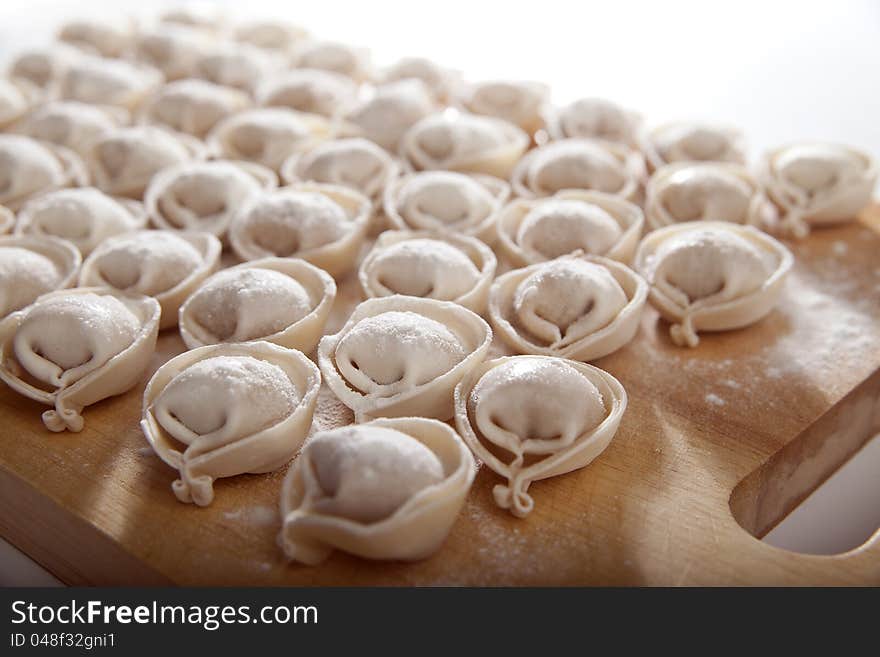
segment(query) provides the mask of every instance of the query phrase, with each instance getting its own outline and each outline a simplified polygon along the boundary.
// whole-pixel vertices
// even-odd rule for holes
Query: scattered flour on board
[[[248,524],[257,525],[272,525],[276,523],[278,517],[278,513],[276,509],[268,506],[255,506],[251,507],[244,507],[228,512],[224,512],[224,518],[228,520],[235,521],[241,520]]]
[[[149,446],[144,447],[138,448],[137,452],[139,456],[147,457],[154,454],[153,448]]]
[[[726,403],[724,399],[713,393],[710,393],[705,396],[705,401],[710,404],[716,406],[724,406]]]
[[[843,241],[837,240],[832,245],[832,251],[834,255],[839,256],[845,256],[848,252],[848,245]]]

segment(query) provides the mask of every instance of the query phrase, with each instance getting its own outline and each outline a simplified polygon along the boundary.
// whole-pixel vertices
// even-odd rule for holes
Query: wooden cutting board
[[[880,538],[855,551],[834,557],[792,554],[758,540],[880,429],[880,216],[880,208],[871,209],[860,224],[815,232],[807,241],[793,246],[797,262],[780,307],[759,324],[745,330],[704,336],[696,350],[677,348],[668,340],[668,326],[648,309],[636,340],[622,350],[595,363],[618,377],[629,392],[629,406],[618,434],[605,453],[584,470],[533,484],[535,511],[522,521],[495,507],[490,490],[499,478],[483,467],[443,549],[428,560],[413,564],[370,562],[337,552],[320,567],[286,564],[275,541],[279,529],[278,496],[284,472],[219,480],[214,504],[206,509],[178,503],[169,488],[176,474],[151,453],[139,429],[143,383],[131,392],[86,409],[86,429],[78,434],[50,434],[40,422],[41,406],[0,387],[0,533],[69,584],[298,585],[552,585],[585,584],[695,585],[748,584],[880,585]],[[314,425],[323,428],[351,421],[351,414],[324,389]],[[162,333],[149,374],[184,347],[174,330]],[[335,331],[360,293],[353,277],[343,283],[331,330]]]

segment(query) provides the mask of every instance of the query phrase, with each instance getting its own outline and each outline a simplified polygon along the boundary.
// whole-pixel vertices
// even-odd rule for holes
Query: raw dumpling
[[[79,288],[51,292],[40,297],[31,305],[10,315],[0,322],[0,378],[19,393],[55,408],[43,413],[43,422],[49,430],[57,432],[67,430],[78,432],[83,428],[82,408],[106,398],[126,392],[138,382],[149,364],[155,348],[160,312],[159,302],[146,296],[118,294],[103,288]]]
[[[644,161],[642,155],[622,144],[585,139],[568,139],[549,143],[530,152],[521,159],[512,174],[512,186],[515,193],[524,198],[530,198],[550,196],[560,191],[575,189],[597,191],[618,196],[627,200],[637,200],[645,173]]]
[[[298,48],[293,59],[293,65],[298,68],[302,68],[326,70],[344,75],[358,82],[364,81],[370,77],[370,54],[366,49],[356,48],[339,42],[338,41],[307,41]]]
[[[238,42],[262,48],[269,51],[282,53],[290,51],[296,46],[306,41],[309,36],[308,32],[301,27],[276,20],[257,20],[240,25],[235,29],[234,38]]]
[[[205,281],[184,303],[180,312],[180,332],[188,348],[224,342],[240,342],[263,340],[308,353],[313,351],[321,336],[336,294],[336,285],[331,276],[322,270],[302,260],[291,258],[267,258],[223,270]]]
[[[100,105],[118,106],[130,111],[135,110],[145,98],[158,89],[162,82],[162,75],[153,68],[122,60],[91,57],[81,57],[71,62],[61,76],[58,92],[60,99]]]
[[[225,9],[210,1],[193,0],[182,4],[163,12],[159,18],[160,24],[175,27],[183,27],[199,31],[208,34],[219,34],[227,28],[227,18]]]
[[[612,102],[598,98],[582,98],[571,103],[551,114],[548,126],[551,137],[557,140],[573,138],[596,139],[619,143],[632,147],[637,147],[640,121],[637,115]]]
[[[516,266],[530,265],[577,252],[606,257],[627,263],[631,261],[639,241],[644,222],[644,215],[639,207],[616,196],[602,193],[572,190],[560,192],[553,197],[530,200],[516,200],[508,204],[498,216],[498,233],[501,252]]]
[[[743,327],[758,321],[772,310],[781,294],[784,280],[793,262],[793,255],[784,245],[753,227],[723,222],[698,221],[672,225],[647,234],[636,255],[635,267],[651,286],[650,299],[667,321],[671,322],[670,335],[674,344],[695,347],[699,341],[696,331],[717,331]]]
[[[472,235],[491,243],[494,237],[496,216],[509,196],[510,189],[505,181],[489,176],[443,171],[428,171],[408,175],[391,182],[386,188],[384,199],[384,211],[392,227],[398,229],[429,230],[441,232]]]
[[[105,238],[141,229],[146,223],[146,216],[142,204],[128,199],[113,198],[94,188],[62,189],[41,195],[28,202],[20,211],[15,233],[64,238],[74,244],[84,256],[89,255]]]
[[[103,241],[84,263],[79,281],[81,286],[103,286],[122,292],[154,297],[161,306],[160,330],[177,325],[179,308],[183,302],[218,266],[221,249],[220,241],[209,233],[142,230],[112,237]]]
[[[680,122],[667,124],[654,129],[647,136],[643,149],[651,169],[655,170],[668,163],[687,161],[703,161],[745,163],[744,140],[742,134],[737,130],[731,127],[701,123]]]
[[[59,43],[54,43],[46,47],[33,48],[18,52],[12,61],[8,69],[8,75],[11,79],[22,80],[44,91],[48,90],[61,79],[64,72],[71,64],[82,56],[81,52],[75,48]]]
[[[458,81],[458,75],[453,71],[446,69],[427,59],[419,57],[407,57],[399,60],[380,74],[379,78],[381,83],[385,84],[402,80],[418,80],[427,86],[436,101],[440,103],[448,103],[453,97]]]
[[[321,564],[336,547],[364,558],[408,561],[426,558],[437,550],[448,534],[469,490],[476,471],[474,459],[461,439],[449,426],[435,420],[416,417],[379,420],[317,433],[309,440],[285,479],[281,499],[282,529],[279,542],[288,558],[309,565]]]
[[[413,170],[448,170],[486,174],[506,179],[530,143],[529,136],[518,127],[501,119],[469,114],[444,112],[430,115],[419,121],[406,132],[400,143],[400,155]]]
[[[31,304],[40,296],[51,291],[70,287],[75,283],[81,260],[80,252],[67,241],[50,237],[4,236],[0,238],[0,319]]]
[[[361,264],[359,272],[360,283],[367,297],[383,297],[397,294],[455,302],[479,314],[485,310],[490,286],[498,263],[491,249],[478,239],[472,237],[422,231],[384,231]]]
[[[214,500],[214,479],[248,473],[260,474],[279,469],[294,456],[309,433],[321,380],[317,367],[300,352],[265,342],[246,344],[206,346],[191,350],[171,359],[154,374],[145,390],[141,428],[154,451],[166,463],[179,471],[179,478],[172,483],[172,491],[181,502],[207,506]]]
[[[373,141],[390,152],[396,152],[403,136],[413,125],[434,111],[436,107],[428,88],[419,80],[406,80],[379,86],[372,96],[361,103],[347,116],[347,121],[357,128],[361,135]]]
[[[184,79],[167,84],[152,98],[146,107],[142,116],[142,121],[163,126],[175,131],[185,133],[203,139],[214,126],[222,120],[250,106],[250,100],[244,92],[197,79]]]
[[[714,162],[679,162],[664,166],[657,170],[649,182],[646,194],[646,216],[650,227],[654,229],[675,223],[699,220],[711,220],[763,226],[771,222],[775,214],[761,188],[745,167],[738,164]]]
[[[63,24],[58,33],[58,40],[62,42],[81,49],[88,53],[112,58],[120,57],[126,53],[134,33],[134,26],[132,20],[106,18],[94,19],[74,19]]]
[[[343,186],[356,190],[374,201],[381,200],[382,193],[388,184],[397,177],[399,168],[394,159],[384,150],[372,142],[361,138],[344,139],[322,142],[302,153],[293,155],[282,167],[281,173],[284,180],[289,183],[310,181]]]
[[[138,199],[143,198],[145,189],[155,174],[163,169],[199,158],[204,154],[201,144],[194,138],[153,126],[135,126],[117,129],[103,134],[93,145],[87,160],[95,186],[109,194]]]
[[[135,58],[139,61],[158,69],[168,81],[191,77],[195,77],[198,60],[207,53],[214,43],[212,36],[198,30],[176,25],[158,25],[140,33],[135,40],[133,46]]]
[[[39,194],[64,187],[83,185],[86,180],[85,168],[80,158],[68,149],[20,135],[0,134],[0,205],[4,205],[13,210],[17,209],[29,199]]]
[[[6,129],[25,115],[35,102],[37,97],[37,90],[26,82],[0,78],[0,130]]]
[[[627,405],[627,395],[622,385],[610,374],[593,366],[559,358],[542,356],[515,356],[488,361],[477,366],[455,389],[455,419],[458,430],[475,455],[494,471],[507,479],[507,485],[497,485],[492,489],[496,503],[517,517],[526,517],[534,508],[534,499],[527,493],[531,482],[567,473],[586,466],[604,451],[616,433]]]
[[[320,115],[329,118],[335,118],[346,111],[356,101],[359,86],[347,76],[338,73],[316,69],[294,69],[268,78],[257,87],[256,96],[259,105],[269,107],[283,107],[300,112]]]
[[[27,116],[20,127],[20,132],[35,139],[65,147],[74,151],[82,157],[86,157],[95,141],[104,133],[111,131],[120,126],[127,118],[127,112],[121,108],[101,107],[75,101],[56,101],[42,105]]]
[[[593,256],[566,256],[509,272],[498,278],[492,286],[489,301],[489,316],[494,329],[504,342],[519,353],[562,357],[582,361],[591,361],[612,353],[627,344],[636,334],[648,292],[648,286],[637,274],[624,265],[607,259]]]
[[[215,153],[227,158],[257,162],[277,172],[290,155],[311,145],[315,142],[328,137],[330,132],[329,124],[322,118],[315,115],[300,113],[283,108],[259,108],[244,111],[221,121],[209,135],[209,145]]]
[[[237,214],[230,228],[230,242],[237,255],[244,260],[254,260],[267,257],[296,257],[304,259],[338,277],[352,269],[363,242],[371,212],[371,202],[363,195],[346,187],[313,183],[300,183],[252,198]]]
[[[533,135],[544,126],[544,116],[550,93],[549,87],[542,83],[531,81],[505,80],[494,80],[471,85],[464,94],[462,100],[464,107],[475,114],[497,117],[518,126],[528,134]]]
[[[219,85],[252,93],[260,79],[279,67],[280,61],[269,53],[258,48],[241,44],[225,43],[213,47],[196,59],[194,70],[194,76]]]
[[[272,171],[254,163],[214,160],[201,162],[187,162],[166,168],[154,175],[144,195],[147,213],[155,226],[164,229],[205,231],[223,238],[235,215],[247,199],[277,187],[277,179]]]
[[[369,417],[423,416],[446,420],[452,416],[452,390],[465,374],[484,358],[492,338],[491,328],[478,315],[455,303],[423,298],[396,296],[369,299],[358,305],[343,328],[336,334],[323,337],[318,348],[319,364],[329,387],[343,403],[354,411],[356,420]]]
[[[760,179],[770,197],[782,211],[781,224],[770,227],[792,236],[803,239],[808,233],[812,225],[832,225],[852,220],[870,203],[878,175],[877,162],[867,153],[842,145],[823,143],[802,143],[773,150],[765,157],[761,165]]]

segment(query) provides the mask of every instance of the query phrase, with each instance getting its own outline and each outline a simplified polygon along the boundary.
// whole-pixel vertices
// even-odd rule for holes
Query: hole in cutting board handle
[[[880,461],[880,372],[878,369],[812,424],[740,481],[731,494],[729,503],[732,514],[741,527],[757,538],[769,537],[768,543],[785,549],[808,554],[840,554],[859,547],[876,534],[880,523],[880,477],[876,476]]]
[[[762,540],[776,547],[805,554],[828,555],[840,554],[857,548],[864,544],[880,529],[880,436],[876,436],[767,534]]]

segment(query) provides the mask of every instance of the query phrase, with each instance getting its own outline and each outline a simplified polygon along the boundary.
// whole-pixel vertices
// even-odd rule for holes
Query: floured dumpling
[[[405,133],[400,142],[400,156],[415,170],[435,170],[439,169],[489,174],[503,179],[508,177],[519,159],[528,147],[529,137],[518,127],[501,119],[469,114],[444,112],[430,115],[420,120]]]
[[[320,115],[330,119],[344,113],[355,101],[358,93],[358,85],[348,77],[339,73],[316,69],[295,69],[272,75],[258,85],[256,93],[257,104],[268,107],[286,107],[294,111]]]
[[[90,54],[95,54],[105,57],[121,57],[128,50],[130,42],[134,34],[134,26],[131,20],[121,18],[116,20],[104,17],[100,19],[94,18],[76,19],[68,21],[62,25],[58,33],[58,40],[81,49]]]
[[[384,200],[384,208],[386,216],[393,227],[399,229],[430,230],[442,232],[473,235],[490,242],[494,234],[494,224],[498,213],[509,194],[509,187],[504,181],[487,176],[477,176],[445,171],[427,171],[405,176],[387,185]]]
[[[181,502],[207,506],[214,500],[214,479],[248,473],[266,473],[280,468],[294,456],[308,434],[321,381],[318,368],[300,352],[264,342],[246,344],[206,346],[191,350],[171,359],[156,372],[145,389],[141,428],[154,451],[166,463],[179,471],[179,478],[172,483],[172,491]]]
[[[329,126],[326,121],[314,115],[304,114],[283,108],[258,108],[244,111],[221,121],[209,135],[209,144],[216,153],[228,158],[255,162],[277,171],[290,155],[329,135]]]
[[[695,347],[699,341],[697,330],[724,330],[743,327],[756,322],[770,312],[780,296],[784,279],[794,259],[787,248],[769,236],[749,226],[720,222],[699,221],[671,225],[648,234],[640,246],[636,258],[636,267],[651,286],[651,301],[671,324],[670,336],[677,345]]]
[[[221,244],[217,238],[207,233],[143,230],[108,238],[99,245],[84,263],[80,277],[80,285],[108,287],[126,293],[141,294],[153,297],[159,302],[162,310],[160,329],[177,325],[179,307],[193,290],[209,276],[219,263]]]
[[[155,173],[163,169],[199,158],[203,155],[200,143],[191,137],[153,126],[134,126],[116,129],[103,134],[93,145],[87,160],[95,186],[106,193],[140,200]]]
[[[598,98],[581,98],[552,113],[548,126],[551,137],[558,140],[573,138],[596,139],[620,143],[633,147],[637,146],[640,121],[637,116],[611,101]]]
[[[159,20],[160,25],[165,25],[175,27],[183,27],[207,34],[220,34],[226,29],[228,20],[225,9],[210,1],[192,0],[178,5],[161,13]]]
[[[387,184],[396,178],[399,169],[396,163],[388,153],[372,142],[361,138],[344,139],[322,142],[302,153],[293,155],[283,166],[281,172],[285,181],[292,183],[308,181],[349,187],[372,199],[379,199]]]
[[[491,329],[478,315],[455,303],[397,295],[366,300],[359,305],[339,333],[322,338],[319,347],[319,362],[326,381],[338,398],[355,412],[356,419],[371,416],[394,417],[412,415],[448,419],[452,415],[451,392],[455,385],[485,354],[491,340]]]
[[[35,139],[56,144],[71,149],[82,157],[87,156],[93,143],[104,133],[119,127],[125,119],[126,110],[111,108],[106,108],[75,101],[54,101],[41,106],[28,115],[20,127],[21,132]]]
[[[310,565],[321,563],[335,547],[366,558],[408,560],[425,558],[437,550],[448,533],[470,487],[476,470],[473,458],[459,436],[447,425],[425,418],[381,419],[317,433],[309,441],[287,475],[281,496],[282,530],[279,542],[288,558]]]
[[[82,53],[75,48],[61,43],[53,43],[48,46],[33,48],[18,52],[12,60],[8,69],[8,76],[12,79],[22,80],[42,90],[48,90],[62,78],[64,72],[73,62],[82,57]]]
[[[301,27],[273,19],[274,20],[258,20],[239,25],[235,30],[234,37],[236,41],[258,47],[269,51],[282,53],[291,51],[296,46],[306,41],[309,37],[308,31]]]
[[[15,237],[5,236],[0,238],[0,319],[31,304],[40,296],[51,291],[69,287],[75,283],[81,259],[79,252],[69,243],[60,239],[41,237]]]
[[[237,214],[230,228],[230,242],[237,255],[244,260],[253,260],[266,257],[298,257],[308,261],[336,276],[342,275],[353,267],[365,234],[371,210],[370,202],[365,196],[349,188],[315,183],[302,183],[257,196],[250,200]]]
[[[494,329],[509,346],[520,353],[553,356],[585,361],[594,360],[614,352],[629,342],[636,334],[649,287],[641,278],[626,266],[607,259],[590,256],[566,256],[507,273],[498,278],[492,286],[489,303],[489,315]]]
[[[578,252],[607,257],[629,263],[634,254],[644,222],[644,215],[639,207],[614,195],[593,192],[572,190],[560,192],[553,197],[530,200],[523,199],[510,202],[500,213],[498,219],[499,247],[513,264],[520,266],[537,263]]]
[[[366,49],[356,48],[340,42],[316,40],[303,43],[297,50],[293,59],[293,65],[297,68],[304,68],[325,70],[341,74],[360,82],[370,78],[370,54]]]
[[[379,86],[372,97],[362,102],[348,114],[347,121],[358,128],[361,134],[392,153],[397,151],[402,137],[414,124],[435,110],[435,104],[427,87],[419,80],[404,80]]]
[[[383,297],[396,294],[455,302],[479,314],[485,309],[489,288],[494,277],[497,261],[490,248],[474,237],[419,231],[385,231],[380,235],[372,249],[362,262],[359,272],[360,283],[367,297]]]
[[[83,427],[82,408],[102,399],[125,392],[136,384],[147,367],[155,347],[160,313],[159,303],[149,297],[120,295],[101,288],[78,288],[47,293],[27,308],[6,317],[0,324],[0,352],[4,353],[0,366],[0,377],[17,392],[55,408],[42,414],[44,423],[51,431],[80,431]]]
[[[58,92],[60,99],[100,105],[107,105],[121,107],[130,111],[136,109],[146,97],[158,89],[162,82],[162,75],[153,68],[122,60],[91,57],[81,57],[70,63],[61,76]]]
[[[336,293],[335,283],[327,273],[301,260],[286,258],[267,258],[220,271],[203,283],[185,302],[180,311],[181,335],[189,348],[210,344],[264,340],[308,353],[314,349],[320,338]]]
[[[699,123],[680,122],[667,124],[654,129],[648,134],[643,148],[649,165],[655,170],[666,164],[674,162],[695,161],[731,162],[741,164],[745,164],[744,139],[740,132],[730,127]]]
[[[195,76],[199,59],[206,54],[215,42],[212,36],[198,30],[176,25],[160,25],[141,31],[137,36],[133,45],[135,59],[158,69],[168,81]]]
[[[255,163],[214,160],[201,162],[187,162],[166,168],[154,175],[144,195],[147,212],[152,221],[157,227],[165,229],[207,231],[219,237],[224,236],[235,215],[248,199],[277,186],[277,180],[273,172]]]
[[[527,492],[532,481],[564,474],[588,465],[607,447],[616,432],[627,405],[626,392],[618,381],[607,372],[583,363],[543,356],[514,356],[481,363],[455,390],[455,420],[459,432],[473,452],[490,468],[507,479],[507,485],[497,485],[492,489],[496,503],[518,517],[525,517],[533,510],[534,500]]]
[[[381,72],[379,78],[382,83],[389,83],[402,80],[418,80],[427,86],[436,101],[442,103],[448,103],[454,94],[454,89],[458,82],[458,75],[452,71],[444,68],[428,59],[420,57],[406,57],[399,60],[394,64]]]
[[[843,145],[823,143],[803,143],[777,149],[769,153],[763,160],[760,171],[760,179],[770,197],[778,206],[782,213],[780,225],[771,227],[798,238],[806,237],[812,225],[832,225],[852,220],[870,203],[878,175],[876,160],[866,153]]]
[[[74,189],[61,189],[41,195],[28,202],[21,210],[16,228],[16,233],[64,238],[74,244],[85,257],[106,238],[142,228],[146,222],[146,216],[142,205],[136,202],[111,197],[93,187]]]
[[[36,90],[24,82],[16,82],[12,80],[0,78],[0,129],[4,129],[16,122],[29,110],[34,103],[37,94]]]
[[[645,171],[642,156],[635,151],[621,144],[584,139],[568,139],[549,143],[526,154],[517,165],[512,175],[512,184],[515,194],[525,198],[549,196],[561,191],[574,189],[598,191],[630,200],[637,198]]]
[[[242,44],[227,43],[213,46],[196,59],[193,76],[227,87],[252,92],[261,78],[280,66],[279,60],[263,50]]]
[[[203,139],[216,124],[230,116],[249,107],[250,101],[247,95],[243,92],[198,79],[185,79],[172,82],[166,85],[154,96],[146,107],[142,117],[144,121],[156,124]]]
[[[0,204],[16,210],[29,199],[39,194],[66,186],[77,186],[85,183],[86,176],[84,166],[79,157],[71,151],[49,143],[18,135],[0,134]]]
[[[744,166],[730,163],[702,162],[682,162],[663,166],[652,176],[647,189],[646,212],[649,225],[653,228],[686,221],[709,220],[764,226],[772,220],[774,213],[759,185]]]
[[[462,101],[467,110],[476,114],[498,117],[518,126],[530,135],[544,127],[543,117],[549,97],[550,90],[545,84],[531,81],[505,80],[494,80],[475,84],[465,91]]]

